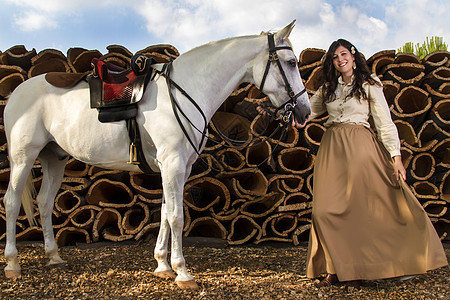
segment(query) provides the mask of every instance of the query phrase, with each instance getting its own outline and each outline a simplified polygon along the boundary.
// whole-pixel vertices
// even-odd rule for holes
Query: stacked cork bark
[[[104,240],[121,241],[132,239],[139,240],[157,232],[159,226],[162,189],[159,174],[147,175],[111,170],[106,170],[87,165],[72,158],[68,161],[60,191],[57,195],[53,214],[53,221],[56,239],[60,246],[80,243],[90,243]],[[38,53],[33,48],[30,52],[23,46],[17,45],[0,54],[0,104],[2,117],[0,127],[0,193],[3,199],[9,180],[9,164],[7,158],[7,147],[3,124],[3,110],[6,104],[8,95],[21,83],[29,78],[48,72],[90,73],[92,58],[99,58],[125,68],[129,67],[132,53],[121,45],[111,45],[107,47],[108,53],[103,54],[99,51],[80,48],[70,48],[66,55],[56,49],[46,49]],[[154,45],[138,51],[153,58],[158,62],[167,62],[179,56],[178,50],[170,45]],[[17,239],[26,241],[43,240],[41,226],[30,227],[23,212],[21,212],[17,222]],[[0,208],[0,240],[5,240],[6,220],[3,202]],[[39,190],[42,177],[42,170],[37,160],[33,170],[35,188]],[[34,219],[40,221],[37,209]]]
[[[313,170],[315,156],[325,129],[326,115],[312,121],[302,130],[291,128],[283,135],[276,122],[256,114],[256,103],[269,101],[253,84],[243,83],[231,94],[215,115],[210,125],[210,140],[201,156],[194,165],[184,190],[185,236],[217,237],[226,240],[232,245],[273,241],[297,244],[308,239],[311,218]],[[403,162],[407,168],[409,184],[430,217],[441,239],[448,240],[450,231],[450,214],[448,210],[450,199],[450,53],[445,51],[434,52],[422,60],[414,55],[381,50],[367,60],[372,70],[383,81],[385,95],[401,137]],[[144,174],[100,169],[72,159],[67,164],[62,185],[55,201],[53,216],[56,239],[60,246],[107,240],[111,241],[140,240],[156,235],[159,227],[162,186],[159,174]],[[66,55],[57,50],[49,49],[37,53],[22,46],[15,46],[0,54],[0,100],[3,108],[6,103],[6,97],[16,86],[28,78],[50,71],[74,72],[79,73],[89,72],[91,58],[101,58],[127,68],[132,53],[122,46],[112,44],[104,55],[97,50],[70,48]],[[321,49],[305,49],[299,55],[299,69],[309,94],[313,94],[320,85],[321,61],[325,51]],[[179,56],[178,51],[172,45],[155,45],[139,51],[162,63]],[[17,224],[17,239],[22,240],[43,240],[40,226],[30,227],[22,211]],[[0,134],[0,194],[5,193],[9,177],[6,138]],[[0,210],[0,239],[4,241],[6,220],[3,206]],[[34,184],[38,190],[42,176],[40,165],[37,161],[34,168]],[[222,135],[239,143],[223,140]]]
[[[413,192],[421,203],[442,239],[449,240],[450,228],[450,171],[450,77],[450,53],[446,51],[436,51],[421,59],[410,53],[394,53],[394,51],[382,51],[372,56],[368,61],[373,71],[383,81],[385,94],[391,109],[393,120],[397,126],[402,144],[402,154],[403,162],[407,169],[407,181]]]

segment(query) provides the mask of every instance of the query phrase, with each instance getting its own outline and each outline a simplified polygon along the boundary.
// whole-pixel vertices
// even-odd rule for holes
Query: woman
[[[447,265],[447,261],[442,245],[432,224],[420,204],[405,184],[406,172],[401,160],[399,139],[396,127],[391,118],[389,109],[383,94],[382,84],[376,76],[371,75],[364,58],[352,44],[345,40],[339,39],[331,44],[323,63],[324,84],[310,100],[312,112],[311,119],[327,112],[329,117],[324,125],[327,129],[323,136],[314,167],[312,226],[310,236],[307,263],[307,277],[316,279],[321,273],[328,275],[315,286],[321,287],[328,286],[340,281],[359,289],[361,280],[370,280],[418,274]],[[372,116],[377,135],[370,129],[369,116]]]

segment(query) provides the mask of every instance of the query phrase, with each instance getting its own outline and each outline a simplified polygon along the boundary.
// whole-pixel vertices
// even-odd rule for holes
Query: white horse
[[[128,171],[140,171],[138,166],[126,163],[129,159],[129,139],[124,121],[105,123],[99,123],[96,109],[90,108],[88,83],[82,82],[70,89],[57,88],[47,83],[43,75],[30,79],[19,85],[11,95],[4,111],[4,117],[11,171],[9,185],[4,198],[7,221],[7,235],[5,251],[6,262],[5,275],[10,278],[19,277],[21,272],[16,245],[16,220],[20,211],[21,199],[28,216],[32,215],[33,205],[28,193],[30,186],[30,172],[36,159],[40,161],[43,173],[42,183],[37,199],[43,232],[46,253],[50,265],[65,263],[59,256],[52,226],[52,211],[55,197],[62,181],[64,169],[69,156],[91,165]],[[280,107],[295,95],[292,112],[298,122],[303,123],[310,112],[309,100],[300,76],[295,55],[291,48],[288,38],[295,21],[273,35],[279,62],[267,63],[269,55],[268,33],[227,39],[201,46],[182,55],[173,61],[171,79],[185,90],[194,99],[209,121],[218,108],[241,82],[250,82],[261,88],[274,106]],[[154,254],[158,264],[154,274],[163,278],[173,278],[181,288],[198,288],[192,275],[187,271],[182,251],[183,205],[183,188],[195,161],[204,144],[195,151],[182,131],[175,117],[166,80],[163,76],[157,76],[149,84],[139,105],[137,120],[140,128],[143,148],[147,162],[154,171],[161,173],[164,193],[161,214],[161,223]],[[171,92],[186,115],[182,122],[191,140],[198,145],[203,140],[201,131],[205,124],[198,109],[177,89],[172,88]],[[168,264],[168,246],[169,234],[171,234],[171,260]],[[289,95],[286,85],[293,87]],[[161,69],[162,65],[158,64],[154,68]],[[266,84],[261,87],[262,80]]]

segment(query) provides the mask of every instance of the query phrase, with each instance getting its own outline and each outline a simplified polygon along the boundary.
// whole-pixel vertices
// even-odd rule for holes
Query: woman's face
[[[354,55],[352,55],[348,49],[342,46],[339,46],[336,50],[333,55],[333,64],[337,71],[345,75],[349,76],[353,75],[353,69],[354,59],[355,61]]]

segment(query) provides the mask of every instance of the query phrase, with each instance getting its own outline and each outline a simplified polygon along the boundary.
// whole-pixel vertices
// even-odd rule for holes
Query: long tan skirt
[[[312,225],[309,243],[307,263],[307,276],[312,279],[323,273],[337,274],[340,281],[359,280],[371,280],[423,273],[447,265],[447,261],[443,247],[435,230],[425,211],[403,180],[397,180],[393,170],[392,159],[387,151],[371,131],[363,126],[351,124],[338,124],[327,129],[322,139],[314,168]]]

